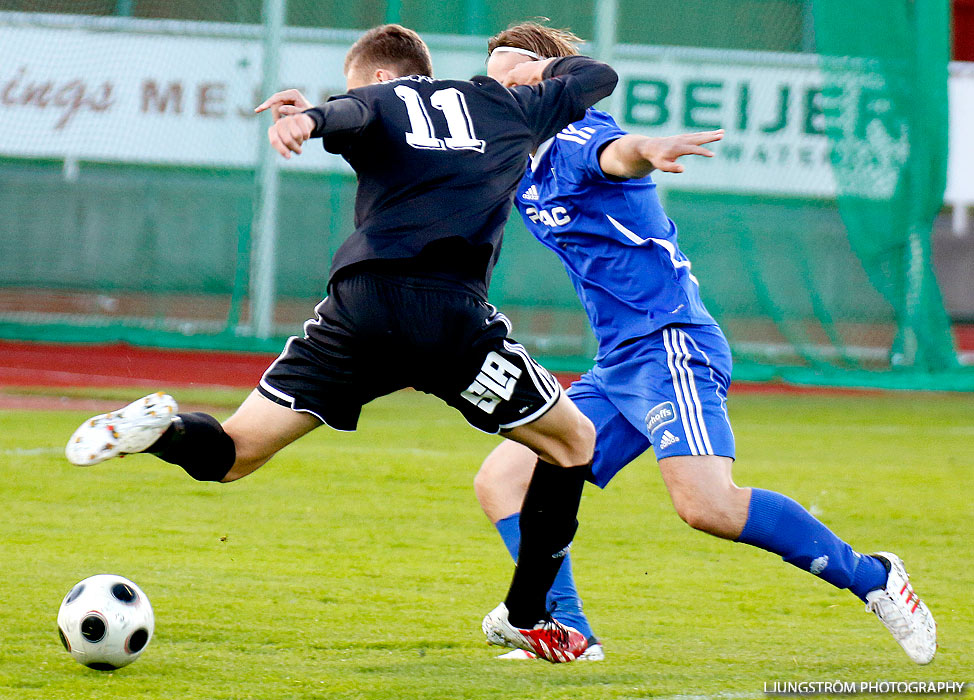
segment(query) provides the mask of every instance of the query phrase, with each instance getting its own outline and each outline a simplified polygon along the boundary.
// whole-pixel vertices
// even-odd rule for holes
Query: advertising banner
[[[0,12],[0,156],[219,168],[253,168],[263,134],[252,108],[266,96],[260,95],[262,47],[258,27],[250,36],[206,35],[197,28],[193,32],[105,31],[92,28],[41,26],[6,21]],[[722,128],[727,132],[711,160],[700,159],[682,175],[658,174],[661,187],[762,194],[828,197],[835,193],[833,164],[868,172],[869,195],[886,196],[894,183],[892,175],[908,155],[905,137],[884,111],[883,89],[859,74],[836,94],[828,94],[815,55],[780,54],[686,49],[621,50],[614,64],[621,77],[616,93],[601,106],[610,110],[625,129],[654,136]],[[281,48],[280,88],[298,87],[315,103],[344,90],[343,62],[350,40],[324,34],[287,40]],[[962,128],[961,114],[974,114],[974,69],[955,63],[951,81],[951,153],[947,195],[948,202],[974,202],[974,137]],[[437,77],[462,79],[483,72],[486,50],[467,42],[461,46],[431,41]],[[287,168],[316,171],[348,168],[340,159],[313,147],[286,163]],[[856,135],[855,148],[836,153],[826,133],[825,115],[832,112]]]

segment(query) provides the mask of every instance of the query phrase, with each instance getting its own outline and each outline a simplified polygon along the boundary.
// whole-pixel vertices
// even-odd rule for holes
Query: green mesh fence
[[[834,108],[826,111],[826,130],[834,148],[838,206],[853,250],[868,274],[870,282],[892,307],[898,326],[890,357],[894,365],[934,372],[957,366],[949,325],[931,265],[930,240],[933,221],[943,203],[947,165],[947,65],[949,57],[949,6],[939,2],[905,2],[878,4],[862,0],[820,0],[815,3],[816,42]],[[881,39],[870,32],[854,32],[839,28],[856,24],[885,27]]]
[[[126,0],[0,0],[0,337],[91,342],[123,341],[158,346],[277,351],[324,293],[330,256],[351,230],[355,180],[341,161],[310,151],[269,175],[259,153],[264,126],[249,112],[269,86],[301,88],[315,101],[342,90],[341,57],[362,28],[398,20],[427,36],[439,77],[464,78],[483,70],[486,36],[514,21],[544,15],[586,37],[616,37],[589,47],[619,68],[621,85],[604,106],[632,131],[656,136],[721,126],[728,131],[713,161],[691,160],[684,175],[658,177],[662,197],[701,284],[702,296],[732,341],[737,379],[783,379],[796,383],[974,390],[972,370],[959,364],[930,260],[930,224],[944,202],[948,20],[944,2],[821,0],[519,0],[378,0],[350,3],[315,0],[209,2]],[[515,335],[555,370],[585,370],[596,347],[569,282],[555,257],[531,239],[515,216],[510,223],[490,296],[515,322]],[[275,47],[277,81],[266,78],[268,48]],[[271,19],[277,4],[284,27],[276,34]],[[269,238],[267,216],[277,225]]]

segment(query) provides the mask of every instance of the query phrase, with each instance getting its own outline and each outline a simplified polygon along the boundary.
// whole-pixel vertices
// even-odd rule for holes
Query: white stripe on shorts
[[[708,367],[710,378],[715,387],[714,392],[719,401],[726,420],[729,426],[730,421],[726,406],[727,398],[726,391],[722,392],[720,385],[715,377],[714,370],[709,357],[706,352],[701,349],[692,336],[685,334],[686,339],[692,344],[694,348],[704,359]]]
[[[535,386],[547,402],[556,394],[556,388],[553,383],[555,380],[546,370],[535,362],[529,355],[524,347],[519,344],[504,340],[503,343],[505,349],[521,356],[524,361],[528,372]]]
[[[291,336],[287,341],[284,348],[280,354],[263,373],[259,382],[259,386],[272,395],[288,403],[290,409],[299,413],[306,413],[312,415],[324,424],[335,430],[342,432],[355,432],[352,430],[348,430],[337,428],[329,423],[318,413],[309,409],[301,409],[295,408],[295,398],[270,385],[266,380],[267,376],[280,360],[284,358],[287,354],[293,341],[297,340],[297,336]],[[305,327],[314,321],[314,319],[310,319],[305,323]]]
[[[493,323],[498,322],[502,323],[506,327],[508,335],[512,333],[513,327],[509,319],[493,305],[488,303],[487,305],[491,312],[487,319],[485,321],[485,325],[489,326]]]
[[[703,407],[698,394],[693,373],[690,369],[688,361],[691,356],[687,346],[688,335],[681,329],[676,330],[679,337],[681,348],[684,354],[683,365],[685,370],[693,400],[701,436],[703,440],[703,448],[702,454],[710,455],[714,454],[704,418]]]
[[[671,376],[682,422],[684,431],[691,454],[695,456],[700,454],[695,442],[688,419],[688,412],[686,408],[684,394],[682,388],[682,380],[677,369],[676,357],[670,336],[671,328],[664,328],[662,333],[667,356],[667,363]]]
[[[707,429],[702,406],[697,389],[693,372],[688,361],[693,358],[686,341],[696,346],[692,339],[682,329],[668,328],[664,330],[664,343],[668,356],[667,360],[674,382],[674,388],[680,407],[685,431],[692,455],[710,455],[714,454]],[[709,359],[705,362],[709,367]]]
[[[544,400],[544,404],[537,410],[528,415],[508,424],[499,425],[499,430],[509,430],[532,422],[547,412],[560,397],[562,392],[561,386],[549,372],[533,360],[524,348],[519,344],[511,342],[505,339],[503,343],[505,349],[522,357],[532,382]]]
[[[286,356],[294,340],[296,340],[298,336],[290,336],[286,342],[284,348],[277,358],[267,368],[262,375],[258,384],[270,393],[287,402],[293,407],[294,398],[279,390],[269,385],[266,381],[267,375],[271,372],[278,362]]]

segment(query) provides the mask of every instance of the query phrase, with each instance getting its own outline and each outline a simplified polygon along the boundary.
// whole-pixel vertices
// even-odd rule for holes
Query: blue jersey
[[[651,177],[620,181],[606,177],[599,164],[599,155],[606,144],[625,135],[610,115],[590,108],[582,120],[575,122],[539,147],[517,189],[516,203],[528,229],[538,240],[557,254],[564,265],[589,318],[599,344],[598,361],[624,341],[648,335],[670,324],[712,325],[716,323],[703,305],[689,259],[678,248],[676,227],[663,210]]]

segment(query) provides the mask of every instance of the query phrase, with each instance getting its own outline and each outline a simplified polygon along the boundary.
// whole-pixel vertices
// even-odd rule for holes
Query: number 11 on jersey
[[[463,93],[455,88],[446,88],[435,91],[430,97],[430,105],[443,113],[446,120],[449,135],[442,139],[438,138],[427,110],[418,91],[406,85],[398,85],[394,91],[405,104],[410,125],[410,130],[404,134],[408,145],[420,149],[443,150],[474,150],[483,154],[486,141],[476,138],[472,122]]]

